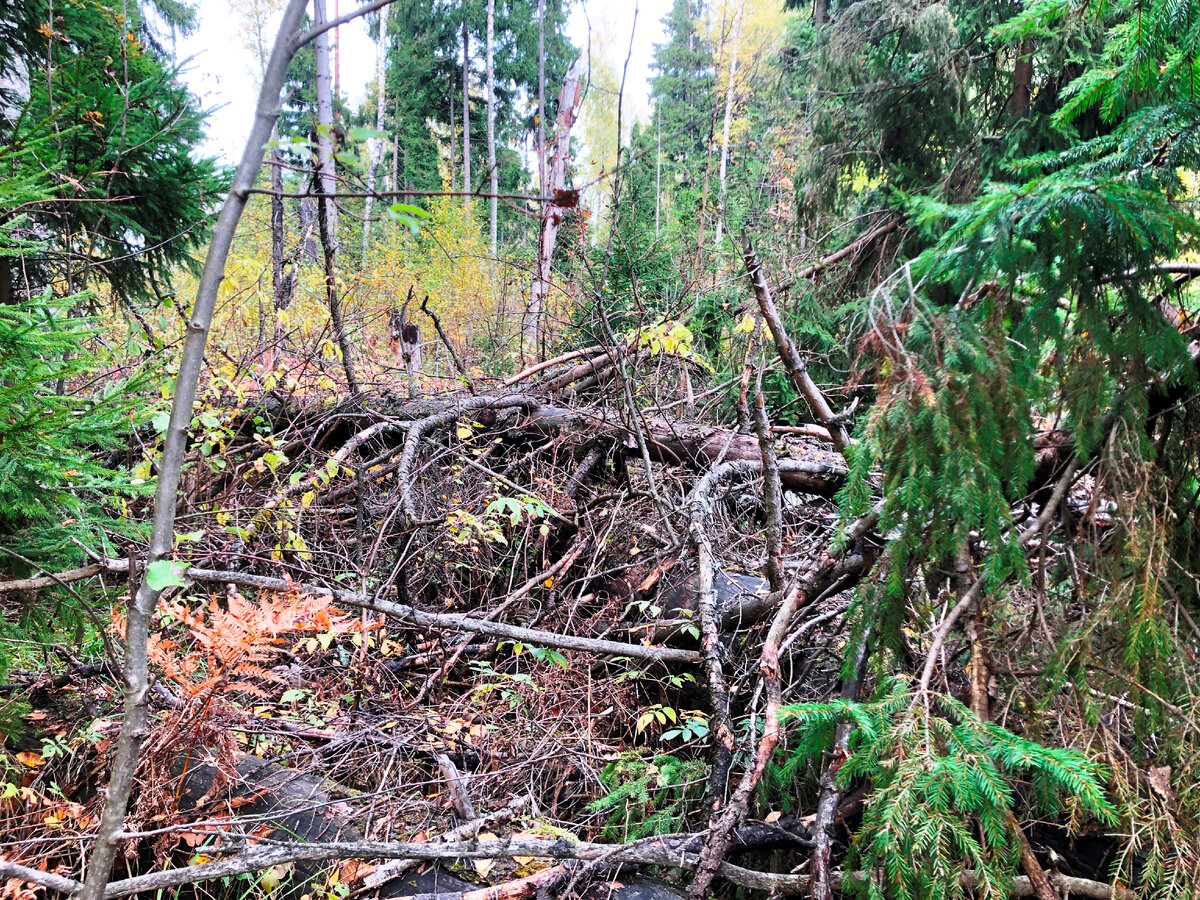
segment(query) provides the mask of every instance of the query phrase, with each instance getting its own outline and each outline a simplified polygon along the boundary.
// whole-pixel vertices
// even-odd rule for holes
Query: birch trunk
[[[362,258],[365,266],[372,222],[371,217],[378,168],[384,155],[384,140],[383,135],[385,100],[385,88],[388,9],[380,12],[379,38],[376,75],[377,83],[376,99],[377,107],[375,127],[377,134],[368,141],[369,162],[368,166],[362,240]]]
[[[315,41],[316,90],[318,123],[317,132],[318,163],[317,171],[320,193],[332,196],[336,193],[336,181],[334,176],[332,131],[333,125],[333,108],[329,37],[327,31],[320,34]],[[314,22],[319,27],[328,22],[325,0],[313,0]],[[327,212],[327,223],[331,239],[336,245],[337,237],[336,205],[329,202]]]
[[[570,131],[576,120],[582,89],[580,78],[580,59],[576,59],[568,69],[559,97],[555,131],[554,151],[548,174],[548,191],[556,198],[544,205],[538,239],[537,252],[529,300],[522,323],[521,346],[522,364],[526,363],[538,354],[539,326],[550,282],[550,268],[558,229],[566,212],[577,204],[577,195],[567,193],[566,179],[570,145]]]
[[[277,147],[273,146],[270,152],[271,176],[271,185],[274,193],[271,199],[272,275],[272,282],[274,301],[274,328],[271,353],[272,366],[278,365],[285,334],[283,314],[290,304],[296,280],[295,256],[289,261],[285,259],[285,249],[287,237],[283,191],[282,157]],[[272,132],[273,139],[278,132]]]
[[[538,19],[539,23],[538,56],[538,124],[537,138],[539,174],[539,197],[546,197],[546,161],[545,98],[545,0],[538,0]]]
[[[486,77],[487,81],[487,131],[490,196],[489,228],[491,257],[497,257],[498,194],[498,176],[495,137],[495,92],[494,47],[495,0],[488,0],[487,13]]]
[[[463,52],[462,65],[463,97],[463,193],[468,194],[472,189],[470,141],[470,95],[469,33],[467,22],[464,18],[462,25]],[[464,210],[470,210],[470,196],[464,196]]]
[[[721,151],[719,166],[719,183],[718,214],[714,234],[714,246],[719,246],[722,238],[726,205],[727,171],[731,127],[738,63],[738,54],[742,25],[743,9],[740,5],[734,20],[731,44],[731,56],[725,102]]]

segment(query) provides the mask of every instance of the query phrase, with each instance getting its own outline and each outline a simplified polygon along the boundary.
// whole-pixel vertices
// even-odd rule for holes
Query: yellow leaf
[[[456,434],[459,439],[465,441],[470,439],[473,433],[470,427],[465,425],[460,425],[456,430]]]
[[[495,866],[495,860],[491,859],[475,859],[473,862],[473,867],[480,877],[486,878]]]

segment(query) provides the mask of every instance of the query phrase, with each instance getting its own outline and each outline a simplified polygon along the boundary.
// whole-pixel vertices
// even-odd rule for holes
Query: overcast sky
[[[253,116],[256,99],[251,59],[239,34],[227,0],[199,0],[199,28],[194,35],[179,40],[177,50],[180,61],[190,58],[183,76],[206,108],[214,111],[209,120],[206,150],[231,163],[238,160]],[[648,110],[648,82],[655,44],[664,41],[661,20],[669,11],[672,0],[576,0],[567,29],[574,44],[587,48],[589,17],[598,28],[610,29],[616,38],[608,49],[611,63],[619,73],[623,64],[636,9],[636,27],[627,78],[628,113],[643,118]],[[340,63],[342,92],[353,106],[361,104],[374,73],[376,51],[360,19],[339,29],[341,45]],[[356,0],[341,0],[342,15],[353,8]],[[554,94],[558,86],[547,85],[547,93]]]

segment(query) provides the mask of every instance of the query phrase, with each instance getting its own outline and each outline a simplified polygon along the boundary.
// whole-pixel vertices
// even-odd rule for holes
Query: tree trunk
[[[1018,48],[1018,57],[1014,65],[1012,90],[1008,103],[1008,111],[1011,119],[1015,121],[1020,118],[1027,112],[1032,96],[1033,64],[1033,41],[1023,41]]]
[[[181,355],[169,423],[164,439],[154,502],[147,571],[169,567],[174,546],[177,493],[197,389],[216,300],[235,230],[259,171],[280,107],[280,94],[306,6],[305,0],[292,0],[284,11],[279,33],[264,80],[254,122],[232,186],[215,225]],[[147,646],[151,619],[161,593],[162,584],[152,578],[131,580],[132,599],[129,605],[125,638],[126,656],[123,677],[123,717],[96,835],[86,867],[86,881],[78,900],[102,900],[118,850],[141,746],[147,730],[149,690]]]
[[[317,114],[318,121],[317,130],[317,168],[319,192],[332,197],[336,192],[333,160],[334,150],[332,137],[333,129],[333,105],[329,37],[327,31],[316,37],[315,48]],[[335,203],[328,203],[324,218],[332,243],[337,243],[337,216]],[[327,22],[325,0],[313,0],[315,25],[319,26]]]
[[[540,225],[536,257],[529,301],[522,324],[521,347],[522,365],[538,353],[538,330],[546,295],[550,285],[550,268],[558,229],[567,210],[577,205],[578,195],[567,191],[566,186],[567,165],[570,147],[570,132],[576,118],[582,91],[580,76],[580,59],[576,59],[568,69],[559,97],[556,122],[554,151],[548,175],[547,190],[554,194],[555,200],[545,204]]]
[[[22,57],[14,54],[9,61],[8,71],[0,75],[0,126],[10,123],[15,123],[30,96],[30,77],[28,65]],[[8,16],[6,12],[0,12],[0,16]]]
[[[656,202],[655,209],[655,237],[658,238],[660,229],[660,222],[662,201],[661,194],[662,152],[661,127],[661,116],[656,102],[655,114],[656,128],[656,185],[655,198]]]
[[[719,173],[718,214],[714,232],[714,246],[719,246],[722,238],[726,205],[727,171],[731,125],[735,93],[735,86],[738,62],[738,52],[742,26],[743,9],[740,5],[734,19],[727,90],[726,91]]]
[[[299,200],[298,215],[300,229],[299,244],[300,255],[306,264],[314,266],[320,264],[319,253],[316,238],[316,205],[314,199],[306,197]]]
[[[450,130],[449,138],[450,158],[450,191],[455,192],[457,181],[457,150],[456,97],[456,90],[451,80],[449,96]]]
[[[472,189],[470,137],[470,75],[469,52],[469,34],[467,21],[464,17],[462,25],[463,56],[462,60],[463,100],[463,192],[467,195]],[[470,210],[470,196],[464,196],[464,210]]]
[[[340,350],[348,388],[352,394],[359,394],[359,388],[354,369],[353,352],[345,328],[337,286],[336,259],[338,248],[336,204],[336,182],[333,176],[333,110],[328,31],[317,36],[315,43],[318,126],[318,168],[314,181],[318,191],[317,217],[324,262],[326,296],[335,340]],[[325,0],[313,0],[315,24],[319,27],[327,22]]]
[[[391,178],[391,191],[400,191],[399,182],[400,137],[398,132],[393,135],[392,155]]]
[[[487,131],[490,198],[489,226],[490,242],[490,252],[493,259],[497,257],[498,191],[498,176],[495,137],[495,92],[494,47],[495,0],[488,0],[487,11],[487,36],[486,59],[487,97]]]
[[[546,167],[545,92],[545,21],[545,0],[538,0],[539,35],[538,40],[538,114],[537,147],[539,171],[539,197],[546,197]]]
[[[278,364],[284,339],[283,314],[290,304],[296,282],[295,257],[289,262],[285,260],[285,249],[287,237],[283,191],[282,159],[277,147],[273,145],[270,152],[272,196],[271,205],[272,270],[272,283],[274,299],[274,327],[271,353],[273,366]]]
[[[388,8],[380,12],[379,41],[377,56],[376,129],[377,134],[368,141],[369,162],[367,176],[362,239],[362,258],[365,267],[371,227],[371,218],[377,172],[384,154],[384,139],[382,135],[384,123],[384,114]]]

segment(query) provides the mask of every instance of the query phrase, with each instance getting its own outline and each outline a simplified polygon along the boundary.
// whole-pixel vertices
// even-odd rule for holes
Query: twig
[[[426,294],[420,308],[432,321],[436,331],[448,351],[455,366],[465,380],[470,393],[474,395],[479,394],[475,383],[443,329],[438,317],[427,305],[430,298]]]
[[[850,444],[850,438],[845,426],[833,411],[824,395],[808,373],[807,366],[787,332],[771,296],[761,264],[747,232],[743,236],[743,259],[762,315],[772,334],[777,350],[792,381],[803,396],[818,419],[828,428],[832,442],[839,452],[844,452]]]
[[[283,12],[277,37],[264,74],[255,116],[233,183],[214,226],[180,360],[170,418],[164,440],[154,501],[147,570],[169,559],[173,549],[177,494],[197,390],[217,296],[236,229],[263,161],[267,144],[280,111],[282,89],[307,4],[306,0],[290,0]],[[147,724],[149,691],[147,646],[150,621],[161,593],[150,578],[142,578],[130,603],[127,617],[122,724],[116,744],[105,799],[79,900],[102,900],[116,855]]]
[[[415,625],[486,634],[530,645],[594,653],[613,656],[626,656],[655,662],[694,664],[701,662],[702,656],[696,651],[574,636],[492,622],[455,614],[428,613],[403,604],[373,598],[361,593],[316,585],[300,584],[288,580],[233,571],[213,570],[191,567],[182,572],[182,576],[196,581],[234,584],[281,592],[293,590],[330,597],[341,603],[384,613]],[[124,560],[109,560],[106,564],[110,572],[126,572],[129,564]]]
[[[936,664],[946,638],[958,620],[975,602],[982,592],[985,579],[980,575],[961,597],[935,630],[919,684],[919,694],[928,691]],[[1020,534],[1018,541],[1021,546],[1025,546],[1047,526],[1071,484],[1079,465],[1079,458],[1074,456],[1064,471],[1051,496],[1032,525]]]
[[[724,857],[731,843],[734,830],[746,814],[751,797],[778,745],[781,733],[779,714],[782,703],[779,649],[793,614],[812,599],[822,577],[834,568],[839,554],[826,550],[814,571],[803,581],[790,590],[776,613],[762,647],[758,666],[767,696],[763,733],[751,765],[747,766],[739,785],[727,806],[710,818],[708,839],[699,857],[695,878],[689,890],[689,896],[696,900],[706,898],[713,879],[722,869]],[[881,510],[878,506],[846,528],[842,547],[848,546],[877,525]]]

